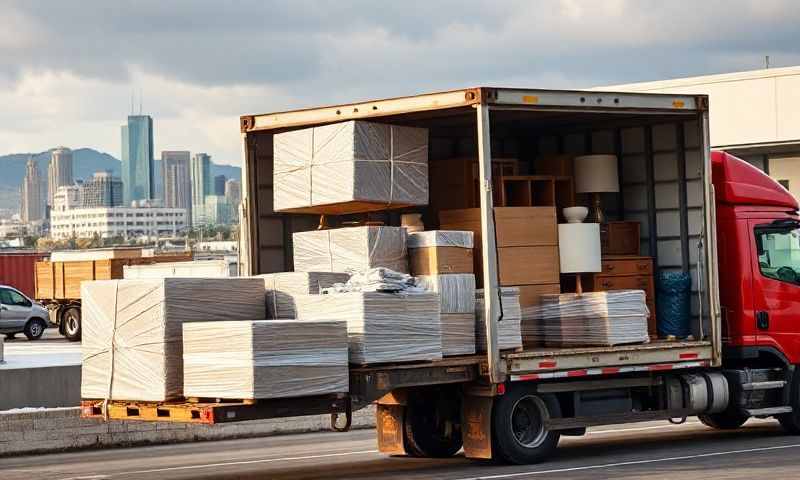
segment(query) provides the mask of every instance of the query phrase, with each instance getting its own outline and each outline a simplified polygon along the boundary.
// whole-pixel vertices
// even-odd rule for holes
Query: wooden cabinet
[[[622,221],[612,221],[601,226],[601,249],[603,254],[608,255],[638,255],[640,251],[640,226],[639,222]]]

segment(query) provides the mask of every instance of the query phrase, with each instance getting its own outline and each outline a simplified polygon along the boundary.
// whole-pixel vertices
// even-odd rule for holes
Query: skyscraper
[[[154,179],[153,136],[153,122],[151,117],[147,115],[130,115],[127,120],[127,125],[121,126],[122,146],[122,180],[124,187],[124,204],[129,205],[133,200],[155,199]]]
[[[111,207],[123,206],[123,182],[118,178],[112,176],[111,172],[106,171],[102,172],[96,172],[93,177],[85,182],[80,189],[81,195],[81,203],[82,208]]]
[[[241,186],[239,181],[232,179],[228,179],[225,184],[225,191],[224,193],[230,204],[237,207],[241,200]]]
[[[225,185],[226,179],[225,175],[218,175],[214,177],[214,188],[213,195],[222,196],[225,194]]]
[[[205,201],[205,197],[212,194],[212,180],[210,174],[210,156],[205,153],[197,153],[192,157],[191,164],[192,204],[193,224],[199,224],[204,223],[205,213],[204,209]]]
[[[163,193],[164,207],[169,208],[183,208],[187,209],[187,218],[191,222],[192,214],[192,188],[190,156],[190,151],[162,151],[161,155],[163,186]]]
[[[53,198],[59,187],[73,185],[73,153],[69,148],[63,147],[58,147],[51,152],[51,159],[48,168],[48,205],[53,205]]]
[[[32,157],[29,159],[26,165],[26,174],[21,189],[21,208],[20,212],[21,220],[26,223],[38,221],[44,219],[44,205],[42,204],[41,183],[38,167]]]

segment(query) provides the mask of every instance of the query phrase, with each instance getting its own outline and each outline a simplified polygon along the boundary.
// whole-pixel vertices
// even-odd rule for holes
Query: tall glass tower
[[[210,156],[205,153],[197,153],[192,157],[191,166],[191,179],[192,207],[193,224],[198,225],[205,223],[205,211],[204,209],[206,196],[213,194],[212,189],[212,178],[210,172]]]
[[[128,115],[127,124],[121,127],[122,135],[122,175],[124,198],[124,205],[128,205],[135,200],[153,199],[155,195],[154,182],[154,165],[153,122],[151,117],[147,115]]]

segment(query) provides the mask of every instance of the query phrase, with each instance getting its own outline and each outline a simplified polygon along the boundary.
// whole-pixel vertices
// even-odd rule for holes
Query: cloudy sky
[[[156,150],[181,149],[209,152],[217,163],[240,164],[239,115],[485,84],[511,86],[574,88],[762,68],[766,54],[776,66],[800,65],[800,6],[796,0],[724,0],[482,1],[478,0],[332,1],[153,1],[83,0],[79,2],[0,0],[0,154],[41,151],[57,145],[96,148],[119,157],[121,123],[142,96],[143,111],[154,116]]]

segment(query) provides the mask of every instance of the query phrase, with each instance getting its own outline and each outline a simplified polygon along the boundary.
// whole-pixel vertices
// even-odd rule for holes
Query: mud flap
[[[464,453],[466,458],[487,459],[492,459],[492,448],[491,421],[493,401],[493,397],[489,396],[480,396],[464,395],[462,405],[462,432]]]
[[[376,424],[377,430],[378,448],[381,453],[392,455],[405,455],[406,453],[404,446],[403,435],[403,426],[405,406],[394,404],[378,404],[376,411]]]

